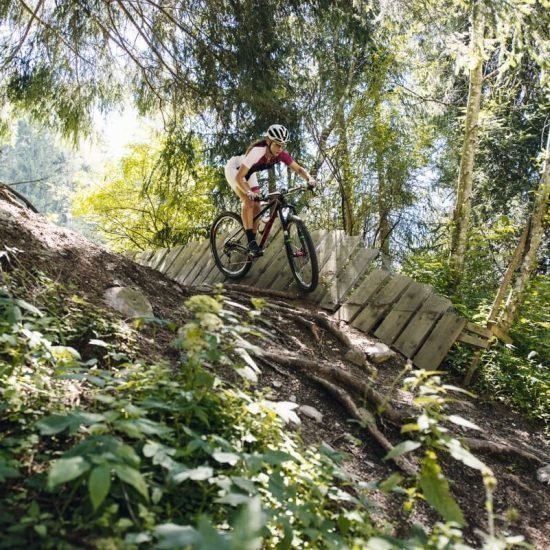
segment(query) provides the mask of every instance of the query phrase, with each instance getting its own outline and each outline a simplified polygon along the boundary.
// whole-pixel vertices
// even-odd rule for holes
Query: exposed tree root
[[[290,368],[294,367],[300,369],[308,374],[320,375],[327,379],[335,380],[354,391],[376,408],[376,412],[398,426],[416,416],[411,411],[407,412],[398,411],[390,404],[389,399],[384,396],[372,388],[372,381],[368,384],[347,373],[341,369],[320,364],[319,362],[303,358],[299,358],[293,355],[264,351],[263,355],[272,361]]]
[[[263,356],[257,356],[256,359],[263,364],[267,366],[275,371],[279,374],[283,376],[288,378],[290,376],[289,373],[281,369],[275,364],[272,362],[268,360]]]
[[[542,458],[532,453],[511,445],[499,443],[477,438],[463,438],[462,441],[467,445],[470,450],[477,451],[484,451],[493,454],[504,454],[517,455],[528,460],[533,461],[539,464],[543,464],[550,461],[550,457]]]
[[[339,341],[348,348],[353,348],[353,344],[347,335],[343,331],[338,328],[337,324],[328,317],[328,315],[304,309],[299,309],[289,306],[286,304],[274,303],[270,303],[268,308],[282,312],[283,313],[288,316],[301,317],[307,317],[314,320],[323,328],[327,330]]]
[[[345,408],[352,418],[360,422],[368,431],[385,451],[389,452],[394,448],[391,443],[377,427],[374,419],[368,414],[363,414],[357,407],[347,392],[338,387],[325,379],[312,374],[309,374],[310,378],[326,389],[332,395],[338,399]],[[410,475],[414,475],[418,469],[415,466],[401,456],[398,456],[392,459],[399,468],[404,472]]]
[[[302,316],[293,314],[289,314],[287,317],[304,326],[309,330],[317,343],[320,344],[321,342],[321,337],[317,328],[316,324],[313,322],[303,318]]]
[[[265,296],[274,297],[292,300],[303,299],[303,295],[297,292],[289,292],[279,291],[263,288],[258,288],[250,286],[237,284],[226,284],[225,288],[229,290],[233,290],[237,292],[242,293],[248,296]]]

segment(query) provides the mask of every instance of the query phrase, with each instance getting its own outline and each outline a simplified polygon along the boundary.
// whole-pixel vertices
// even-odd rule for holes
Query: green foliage
[[[462,529],[466,524],[463,513],[452,494],[450,485],[443,472],[438,455],[444,453],[481,473],[486,495],[485,509],[487,513],[487,533],[481,533],[484,540],[483,548],[509,548],[519,544],[528,547],[521,536],[496,533],[494,525],[493,495],[496,484],[496,480],[490,468],[470,452],[457,437],[453,436],[446,425],[453,424],[463,429],[480,430],[477,426],[462,416],[446,414],[446,404],[450,401],[456,401],[455,394],[468,393],[460,388],[442,383],[439,371],[416,370],[404,379],[403,387],[415,395],[413,401],[421,411],[415,422],[403,426],[401,432],[407,434],[417,434],[414,440],[405,440],[386,455],[386,459],[403,456],[421,447],[425,452],[420,461],[420,471],[410,480],[412,484],[407,487],[400,474],[395,474],[378,485],[384,491],[399,491],[405,493],[408,498],[404,508],[411,510],[418,499],[423,498],[445,519],[445,524],[437,524],[431,533],[426,533],[420,529],[414,529],[407,541],[399,541],[385,537],[381,539],[382,548],[386,548],[385,543],[391,543],[400,548],[447,548],[464,547]]]
[[[550,322],[546,306],[550,298],[550,283],[547,275],[540,275],[535,277],[527,289],[518,320],[510,331],[514,344],[510,346],[499,344],[482,353],[476,389],[483,394],[510,404],[525,412],[528,416],[548,422],[550,415],[548,366],[550,359],[550,352],[547,335]],[[498,273],[495,263],[500,251],[504,251],[511,232],[503,222],[494,229],[472,239],[472,249],[462,283],[456,295],[452,296],[454,306],[464,315],[473,321],[483,324],[487,318],[492,301],[497,291]],[[439,294],[445,295],[450,277],[448,266],[442,255],[427,252],[410,257],[403,267],[403,271],[417,281],[431,284]],[[451,367],[464,375],[472,356],[468,349],[455,349],[450,359]],[[502,258],[501,265],[506,266],[506,259]]]
[[[0,527],[4,535],[0,547],[68,547],[75,541],[97,546],[129,546],[148,543],[170,548],[190,544],[196,548],[240,548],[304,546],[338,548],[368,539],[373,532],[365,499],[345,490],[350,481],[337,466],[338,457],[329,449],[304,448],[285,428],[285,410],[259,396],[231,388],[216,378],[215,369],[231,367],[239,371],[253,364],[246,341],[249,321],[261,313],[253,308],[243,320],[225,306],[223,297],[194,296],[185,305],[192,317],[179,331],[174,345],[182,351],[179,367],[140,363],[134,354],[132,331],[121,330],[116,320],[105,317],[85,303],[63,292],[44,277],[31,279],[41,291],[33,304],[14,295],[24,290],[13,277],[2,290],[0,309],[0,371],[3,429],[0,445]]]
[[[518,320],[510,332],[514,345],[499,344],[482,354],[478,383],[478,389],[483,392],[490,391],[491,395],[525,412],[530,417],[542,420],[548,427],[550,420],[550,345],[547,337],[550,320],[547,305],[550,299],[550,281],[547,275],[539,275],[529,284]]]
[[[27,198],[37,208],[39,212],[55,223],[72,227],[77,225],[69,216],[70,203],[77,186],[76,181],[80,174],[85,173],[89,168],[80,157],[51,132],[32,123],[24,117],[14,123],[11,128],[11,143],[2,147],[0,159],[0,181],[10,185]]]
[[[132,145],[130,154],[122,158],[118,166],[110,168],[105,174],[104,183],[83,191],[75,198],[73,212],[94,223],[103,237],[117,250],[138,250],[162,248],[185,244],[191,240],[205,235],[215,213],[210,196],[214,183],[213,172],[199,162],[200,148],[197,139],[183,139],[175,144],[175,135],[171,134],[164,141],[155,145]]]

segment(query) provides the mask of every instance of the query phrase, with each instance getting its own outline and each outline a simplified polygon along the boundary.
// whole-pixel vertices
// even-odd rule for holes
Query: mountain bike
[[[306,292],[313,292],[318,284],[319,276],[318,261],[312,238],[305,224],[297,215],[296,207],[289,199],[291,195],[308,190],[305,185],[266,194],[260,197],[261,209],[253,219],[256,223],[268,215],[261,236],[260,249],[265,250],[268,245],[268,237],[277,218],[280,222],[283,232],[285,250],[291,271],[299,288]],[[217,267],[227,278],[237,280],[245,276],[251,268],[253,263],[257,258],[249,253],[247,240],[240,215],[234,212],[227,211],[220,214],[213,223],[210,233],[210,246]]]

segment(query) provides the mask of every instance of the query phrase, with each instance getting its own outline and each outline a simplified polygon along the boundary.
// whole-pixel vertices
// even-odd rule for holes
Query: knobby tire
[[[251,268],[252,264],[247,251],[247,240],[242,223],[241,216],[233,212],[222,212],[214,221],[211,228],[210,237],[210,244],[215,263],[218,269],[228,278],[237,280],[245,276]]]
[[[288,237],[285,235],[285,247],[290,268],[297,284],[300,289],[306,292],[312,292],[317,288],[319,280],[319,274],[318,261],[314,244],[311,236],[303,221],[297,218],[291,218],[287,224]]]

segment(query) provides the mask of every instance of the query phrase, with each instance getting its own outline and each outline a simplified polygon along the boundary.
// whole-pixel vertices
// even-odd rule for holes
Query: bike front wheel
[[[248,253],[247,240],[242,223],[241,217],[235,213],[231,212],[222,212],[215,220],[212,226],[210,234],[210,244],[215,263],[219,270],[227,277],[231,279],[240,279],[248,272],[251,267],[251,261]]]
[[[312,238],[310,234],[302,220],[294,218],[289,220],[286,227],[285,240],[285,247],[289,264],[295,280],[300,289],[306,292],[311,292],[315,290],[318,284],[319,276],[318,260]]]

